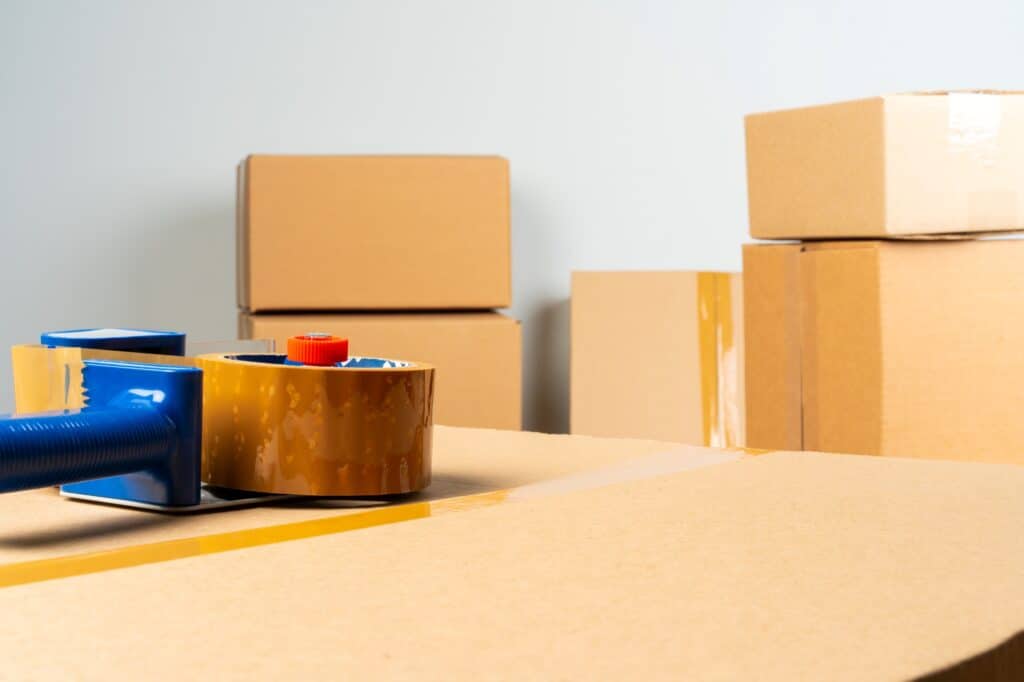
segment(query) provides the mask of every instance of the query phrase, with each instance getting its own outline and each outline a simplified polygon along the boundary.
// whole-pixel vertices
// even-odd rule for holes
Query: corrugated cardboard
[[[239,168],[238,219],[238,306],[249,311],[355,309],[461,309],[506,307],[511,304],[509,163],[501,157],[439,156],[287,156],[252,155]]]
[[[351,354],[424,361],[435,365],[435,423],[458,426],[515,429],[521,428],[521,329],[518,321],[496,313],[486,312],[450,313],[311,314],[307,315],[289,314],[239,315],[239,334],[241,338],[271,338],[283,349],[288,337],[313,332],[325,332],[349,338]]]
[[[11,679],[42,678],[179,680],[195,673],[226,679],[388,678],[467,679],[791,679],[1018,679],[1024,672],[1024,649],[1015,637],[1024,625],[1023,469],[1019,467],[791,453],[708,461],[709,451],[682,445],[658,454],[657,443],[438,428],[437,461],[455,481],[494,477],[504,468],[563,477],[509,492],[505,502],[359,530],[0,589],[0,647]],[[8,520],[3,545],[53,546],[96,529],[92,523],[25,532],[18,525],[35,521],[7,513],[5,505],[20,496],[3,496],[0,510]],[[694,468],[636,477],[629,468],[659,458],[704,460]],[[153,523],[139,532],[153,539],[211,522],[219,515]],[[129,527],[128,518],[163,518],[121,510],[119,522]],[[47,498],[70,516],[82,506]],[[593,478],[601,470],[622,472],[622,480]],[[113,522],[102,535],[117,533]]]
[[[381,502],[321,498],[188,516],[168,516],[109,506],[61,500],[54,489],[0,495],[0,512],[9,520],[19,519],[17,524],[8,523],[0,535],[0,565],[130,547],[149,543],[362,513],[381,506]],[[591,470],[615,469],[635,460],[678,448],[677,444],[655,441],[554,437],[526,432],[479,430],[434,425],[433,481],[424,493],[408,497],[407,502],[436,501],[525,486],[576,476]]]
[[[1018,312],[1024,308],[1024,241],[1018,240],[930,242],[834,242],[745,246],[747,441],[752,447],[818,450],[887,455],[1024,463],[1024,422],[1017,414],[1024,398],[1024,325]]]
[[[694,444],[740,446],[744,436],[742,276],[732,273],[669,271],[665,272],[574,272],[572,277],[571,346],[571,432],[599,436],[652,438]]]
[[[1024,226],[1024,93],[957,92],[890,95],[848,102],[751,115],[746,118],[747,168],[751,235],[756,238],[804,238],[874,237],[1015,230]]]

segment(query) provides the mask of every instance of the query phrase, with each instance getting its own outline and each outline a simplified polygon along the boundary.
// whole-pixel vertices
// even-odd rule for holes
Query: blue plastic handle
[[[123,409],[109,408],[54,414],[10,418],[0,421],[0,493],[49,486],[129,473],[157,465],[166,457],[175,440],[175,426],[158,410],[145,408]]]
[[[87,495],[169,506],[196,505],[200,496],[202,372],[198,368],[111,361],[85,361],[82,368],[86,407],[81,410],[0,418],[0,493],[61,484],[65,490]]]

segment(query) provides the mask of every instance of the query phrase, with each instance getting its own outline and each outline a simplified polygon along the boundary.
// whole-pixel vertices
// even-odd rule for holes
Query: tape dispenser
[[[40,344],[12,348],[18,414],[0,418],[0,492],[59,485],[65,497],[166,511],[193,511],[257,503],[286,496],[376,497],[416,492],[430,484],[433,411],[434,368],[424,363],[371,357],[349,357],[347,340],[320,333],[290,338],[286,354],[255,352],[207,353],[187,358],[184,334],[144,330],[96,329],[43,333]]]

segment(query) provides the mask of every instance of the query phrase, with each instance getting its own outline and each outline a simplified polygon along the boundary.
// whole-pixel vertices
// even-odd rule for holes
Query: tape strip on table
[[[325,518],[138,545],[109,550],[0,565],[0,588],[224,552],[369,528],[456,512],[592,489],[738,461],[746,456],[767,454],[771,451],[747,449],[729,450],[698,450],[683,447],[535,484],[432,501],[413,502]]]

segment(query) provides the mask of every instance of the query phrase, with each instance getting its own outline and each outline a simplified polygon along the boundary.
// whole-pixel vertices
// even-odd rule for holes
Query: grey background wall
[[[234,333],[234,164],[248,153],[501,153],[513,163],[514,314],[524,323],[526,427],[554,432],[567,429],[569,272],[573,269],[738,269],[746,225],[742,117],[743,113],[911,89],[1024,86],[1024,4],[1016,0],[959,2],[868,0],[835,3],[740,0],[719,2],[547,1],[182,2],[70,2],[0,0],[0,274],[4,295],[0,317],[0,410],[12,408],[8,345],[33,340],[41,329],[104,325],[179,328],[198,338],[230,338]]]

